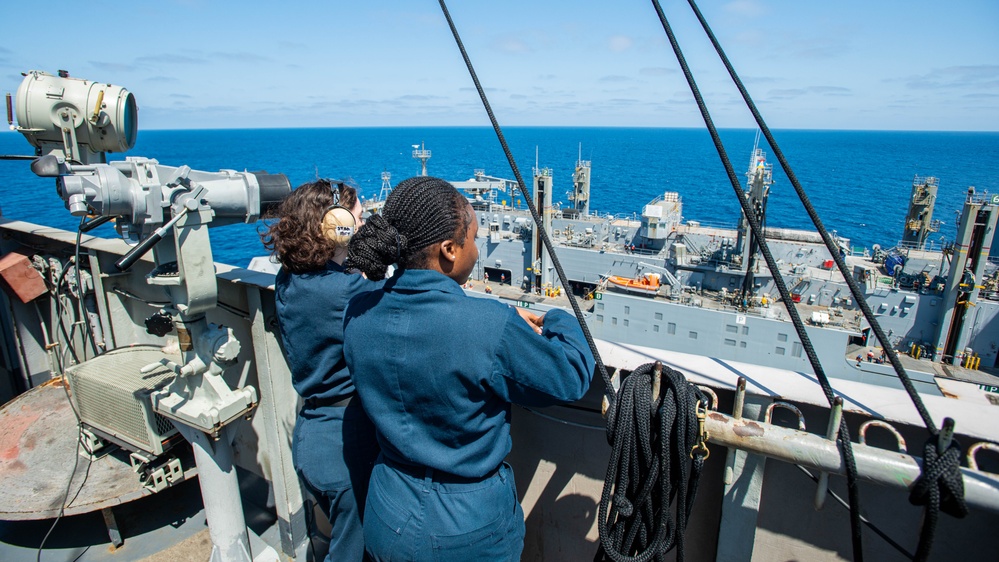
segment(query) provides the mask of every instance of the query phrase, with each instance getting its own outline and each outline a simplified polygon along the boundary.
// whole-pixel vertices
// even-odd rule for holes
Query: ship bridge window
[[[738,333],[738,326],[732,325],[726,325],[726,331],[730,333]]]
[[[781,355],[785,355],[785,348],[783,347],[776,347],[776,354]]]
[[[782,342],[786,342],[788,339],[788,335],[786,334],[781,333],[779,334],[778,335],[778,341]]]
[[[612,317],[612,325],[617,325],[618,321],[617,317]]]
[[[654,332],[658,332],[660,331],[660,327],[657,323],[656,325],[653,325],[653,330]]]
[[[629,321],[628,319],[624,319],[623,321],[623,325],[626,327],[629,326]]]
[[[742,331],[742,335],[748,335],[749,329],[749,327],[747,326],[743,326]]]
[[[658,312],[654,314],[655,321],[656,320],[662,320],[663,318],[663,317],[662,313]]]
[[[736,344],[736,340],[732,339],[725,339],[724,342],[725,345],[730,346],[735,346]]]
[[[676,332],[676,324],[674,323],[668,323],[668,328],[667,333],[673,336]]]
[[[596,302],[596,309],[598,310],[602,310],[604,309],[604,305],[602,302],[598,302],[597,304]]]
[[[742,348],[747,348],[747,342],[745,341],[740,341],[739,343],[739,347]]]
[[[596,321],[601,322],[603,322],[603,315],[599,314],[597,314],[596,317]]]
[[[626,314],[630,314],[630,306],[625,306],[624,309],[624,313]]]
[[[800,342],[793,342],[791,355],[795,357],[802,357],[802,346]]]
[[[698,333],[694,331],[690,331],[689,334],[689,338],[691,339],[695,339],[695,341],[698,337]]]

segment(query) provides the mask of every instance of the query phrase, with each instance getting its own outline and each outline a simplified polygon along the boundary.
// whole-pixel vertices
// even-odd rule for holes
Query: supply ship
[[[34,71],[27,74],[16,99],[18,129],[35,149],[30,166],[40,178],[54,179],[68,210],[82,222],[78,233],[0,218],[4,397],[10,399],[0,411],[0,513],[3,559],[104,559],[310,560],[323,557],[322,518],[299,483],[291,458],[291,438],[298,402],[276,330],[272,273],[214,263],[208,238],[212,227],[254,221],[291,188],[284,175],[230,170],[206,172],[135,156],[108,162],[107,153],[130,150],[137,128],[134,99],[125,88]],[[879,534],[866,536],[865,553],[877,560],[905,559],[914,547],[923,512],[906,499],[924,459],[905,445],[925,438],[920,418],[885,365],[867,357],[874,351],[868,330],[813,232],[769,228],[765,233],[793,290],[792,304],[776,300],[772,277],[755,257],[756,243],[745,227],[715,228],[684,220],[681,195],[666,191],[631,218],[601,215],[589,208],[591,163],[579,158],[566,208],[554,204],[552,172],[536,166],[530,192],[542,214],[538,225],[521,210],[513,182],[481,173],[453,184],[468,195],[480,223],[480,259],[467,292],[543,312],[578,294],[602,359],[617,383],[653,361],[681,372],[712,398],[701,419],[711,453],[686,530],[688,558],[695,560],[836,560],[851,556],[847,512],[825,498],[845,491],[844,466],[833,439],[841,416],[861,441],[853,445],[865,517]],[[940,518],[934,549],[935,559],[981,559],[980,540],[999,523],[995,378],[974,368],[995,365],[997,333],[994,264],[987,259],[999,201],[969,192],[956,244],[942,250],[926,247],[936,180],[916,178],[903,242],[890,249],[856,253],[842,237],[841,250],[898,348],[912,353],[910,374],[930,416],[952,419],[966,459],[958,471],[971,512],[965,519]],[[574,404],[541,410],[513,408],[511,455],[527,525],[523,560],[591,560],[599,542],[597,515],[609,453],[601,400],[609,390],[596,379],[589,395]],[[809,335],[841,399],[830,409],[781,309],[789,304],[807,312]],[[772,171],[761,149],[753,150],[745,195],[764,218]],[[537,242],[541,228],[550,234],[569,283],[556,282],[551,259]],[[113,218],[121,240],[85,235],[95,223]],[[422,146],[413,154],[425,164],[431,152]]]
[[[811,372],[766,265],[754,254],[751,230],[742,216],[735,228],[708,227],[684,218],[681,193],[664,192],[631,216],[602,215],[589,209],[591,162],[580,158],[576,163],[566,208],[553,203],[554,179],[550,168],[535,167],[531,191],[571,286],[559,286],[548,256],[541,248],[530,214],[518,202],[516,182],[476,171],[471,179],[451,182],[470,199],[480,223],[479,260],[472,289],[530,306],[568,305],[559,297],[565,289],[586,300],[589,326],[596,337],[623,344],[685,352],[796,371]],[[933,215],[939,179],[916,176],[912,181],[909,211],[898,241],[869,249],[852,247],[849,239],[837,235],[837,242],[854,278],[864,286],[866,299],[890,337],[893,348],[911,356],[914,376],[927,391],[936,392],[933,374],[993,384],[991,375],[976,371],[982,366],[995,370],[999,356],[999,318],[998,261],[989,257],[994,240],[999,195],[968,191],[960,214],[957,239],[943,247],[928,245],[929,234],[940,229]],[[766,236],[796,306],[809,324],[809,335],[827,373],[838,378],[899,387],[891,368],[866,358],[878,345],[819,235],[813,231],[767,227]],[[746,175],[745,196],[753,203],[763,221],[774,174],[763,150],[754,146]],[[423,161],[422,173],[432,152],[424,147],[413,150],[413,157]],[[859,352],[864,360],[858,365],[854,358]]]

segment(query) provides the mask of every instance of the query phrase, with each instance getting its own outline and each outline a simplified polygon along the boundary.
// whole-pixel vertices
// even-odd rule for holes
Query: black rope
[[[783,154],[749,94],[694,1],[688,1],[753,115],[759,127],[788,178],[836,264],[843,276],[858,306],[867,320],[914,404],[920,416],[931,435],[936,434],[937,430],[931,416],[923,404],[892,347],[888,338],[880,326],[865,297],[845,262],[837,246],[823,224],[811,202]]]
[[[921,561],[928,559],[940,510],[957,518],[964,518],[969,511],[964,495],[963,477],[960,468],[960,460],[961,448],[955,439],[943,444],[943,431],[928,439],[924,447],[923,461],[919,478],[911,486],[909,500],[911,504],[924,506],[924,517],[915,559]],[[948,417],[945,421],[945,427],[954,422]]]
[[[761,226],[736,175],[684,56],[658,0],[651,0],[657,13],[713,141],[741,207],[754,235],[759,241],[759,249],[773,275],[774,282],[786,307],[803,349],[829,403],[832,407],[835,395],[791,298],[790,293],[770,250]],[[848,428],[845,418],[841,420],[837,444],[845,464],[851,508],[850,513],[854,558],[858,562],[862,561],[862,535],[859,508],[859,488],[857,480],[857,471]]]
[[[848,269],[844,259],[825,227],[748,92],[696,4],[695,0],[687,0],[734,82],[807,212],[845,280],[854,299],[875,335],[930,435],[925,447],[926,451],[933,450],[934,460],[941,449],[950,450],[952,446],[938,447],[939,433],[937,427],[910,380],[894,349],[866,300],[864,293]],[[923,526],[920,536],[920,549],[915,557],[921,561],[928,555],[940,503],[932,501],[915,502],[916,488],[920,488],[920,496],[930,493],[934,496],[948,497],[952,493],[960,490],[960,497],[953,499],[964,507],[958,509],[948,505],[944,511],[961,518],[968,511],[963,499],[963,483],[960,479],[960,455],[939,454],[945,466],[937,466],[937,461],[924,457],[921,474],[914,485],[910,499],[918,505],[925,505]],[[935,469],[950,475],[947,481],[941,479],[939,474],[934,476],[927,475],[927,467],[931,463]],[[950,425],[949,435],[953,428],[953,420],[944,420],[944,426]],[[931,485],[937,487],[933,492],[927,492],[924,488]],[[948,482],[956,479],[958,483]]]
[[[908,559],[913,560],[915,556],[866,518],[861,515],[861,521],[863,523],[891,546]],[[849,510],[850,505],[837,494],[827,487],[827,495],[833,497],[836,502]],[[811,473],[808,469],[800,465],[794,465],[817,484],[819,482],[819,478]]]
[[[555,253],[553,244],[542,225],[542,220],[527,190],[525,183],[483,89],[448,10],[444,0],[439,0],[440,5],[467,68],[506,157],[535,224],[541,240],[549,255],[562,286],[566,288],[566,295],[583,332],[584,336],[596,362],[597,371],[603,380],[608,401],[613,405],[614,395],[609,375],[603,363],[574,294],[569,289],[570,285],[566,275]]]
[[[623,379],[615,406],[617,423],[607,427],[612,447],[611,455],[598,509],[598,527],[600,542],[595,561],[644,562],[677,548],[677,561],[684,559],[684,531],[695,497],[707,449],[692,455],[693,448],[700,443],[696,413],[699,400],[707,405],[707,398],[695,385],[688,383],[682,374],[657,362],[643,365]],[[657,378],[661,381],[659,396],[653,396],[653,381]],[[676,520],[671,507],[676,500]]]

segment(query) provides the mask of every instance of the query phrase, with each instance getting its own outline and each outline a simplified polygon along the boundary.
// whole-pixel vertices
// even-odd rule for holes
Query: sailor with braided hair
[[[364,272],[370,279],[380,279],[392,263],[398,268],[380,289],[359,295],[350,301],[344,321],[344,354],[363,405],[376,428],[382,452],[372,472],[364,519],[364,537],[368,555],[375,560],[520,560],[525,528],[511,469],[504,461],[511,448],[510,423],[511,403],[540,407],[579,399],[588,390],[595,363],[576,318],[558,309],[540,317],[489,298],[468,297],[461,288],[478,260],[476,216],[467,200],[445,180],[418,176],[401,182],[389,196],[380,215],[371,217],[350,242],[348,265]]]
[[[332,525],[328,561],[361,561],[364,556],[363,532],[361,524],[368,481],[373,463],[379,452],[373,426],[355,396],[354,386],[343,356],[343,317],[348,301],[357,294],[377,288],[379,284],[347,271],[342,265],[347,253],[347,244],[355,229],[363,224],[362,209],[355,189],[340,182],[319,180],[299,186],[280,203],[274,221],[263,235],[264,244],[283,265],[275,281],[275,301],[281,339],[296,391],[304,398],[304,404],[297,417],[292,442],[293,463],[299,476],[313,494]]]

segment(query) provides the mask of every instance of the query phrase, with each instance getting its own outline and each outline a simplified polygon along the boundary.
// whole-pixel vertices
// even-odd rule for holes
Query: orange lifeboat
[[[649,273],[637,278],[630,278],[618,276],[610,276],[607,278],[608,284],[608,288],[621,292],[638,295],[651,297],[656,295],[660,287],[660,275],[653,273]]]

